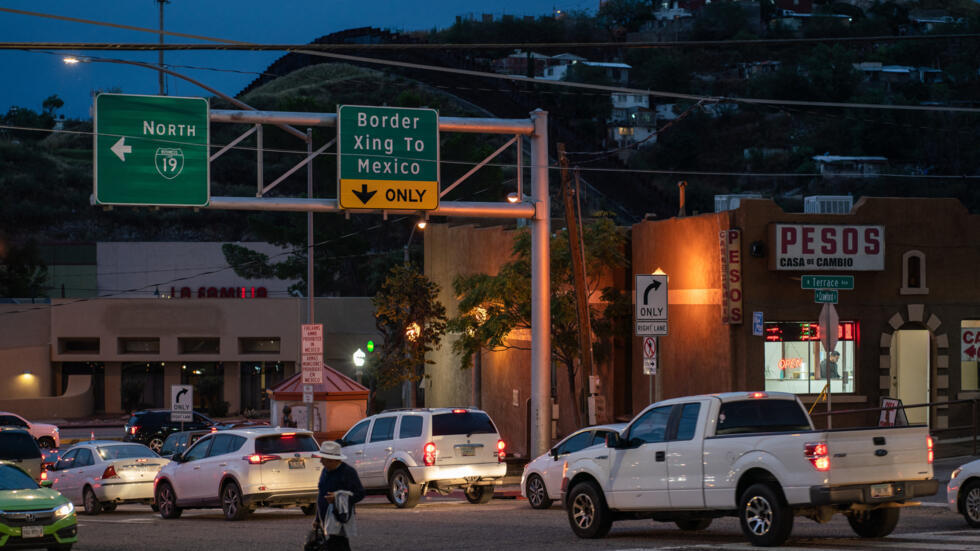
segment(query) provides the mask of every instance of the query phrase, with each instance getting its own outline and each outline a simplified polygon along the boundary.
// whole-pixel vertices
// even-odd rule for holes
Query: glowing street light
[[[366,358],[366,355],[364,351],[358,348],[352,355],[354,365],[359,368],[364,366]]]

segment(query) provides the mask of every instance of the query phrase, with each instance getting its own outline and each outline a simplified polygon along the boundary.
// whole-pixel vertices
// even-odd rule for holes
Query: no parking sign
[[[643,337],[643,352],[644,356],[643,361],[643,373],[647,375],[655,375],[657,371],[657,341],[656,337]]]

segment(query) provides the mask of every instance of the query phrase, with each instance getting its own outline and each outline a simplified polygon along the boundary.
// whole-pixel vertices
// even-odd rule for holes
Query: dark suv
[[[156,452],[160,452],[167,437],[172,433],[184,430],[194,430],[207,429],[216,425],[214,421],[197,412],[193,412],[193,420],[189,422],[177,422],[171,421],[171,410],[145,410],[134,412],[125,427],[124,441],[138,442],[146,445]]]
[[[41,451],[37,443],[30,433],[22,429],[10,427],[1,427],[0,432],[0,461],[7,461],[15,464],[37,481],[41,481],[42,465],[42,456]]]

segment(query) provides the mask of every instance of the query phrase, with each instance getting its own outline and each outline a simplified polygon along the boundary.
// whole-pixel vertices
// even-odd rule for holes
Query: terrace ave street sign
[[[429,109],[340,105],[338,109],[337,128],[338,176],[338,206],[343,209],[433,210],[439,207],[439,124],[437,111]]]
[[[850,290],[854,290],[854,276],[848,275],[803,275],[801,279],[801,288],[813,290],[818,289],[829,289]]]
[[[95,98],[94,123],[94,197],[97,204],[110,205],[204,207],[210,202],[209,175],[209,105],[205,98],[196,98],[114,94],[100,94]]]

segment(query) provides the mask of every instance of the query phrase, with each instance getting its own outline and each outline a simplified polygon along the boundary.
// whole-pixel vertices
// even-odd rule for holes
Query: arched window
[[[906,295],[917,295],[928,294],[928,289],[926,285],[926,262],[925,255],[920,251],[912,250],[904,253],[902,261],[903,271],[902,287],[899,294]]]

